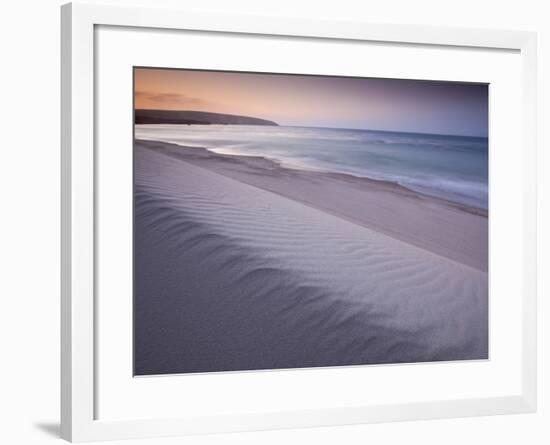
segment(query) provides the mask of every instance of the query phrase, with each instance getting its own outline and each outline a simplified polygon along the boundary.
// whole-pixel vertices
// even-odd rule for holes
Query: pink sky
[[[282,125],[314,126],[348,128],[364,128],[402,131],[487,136],[488,85],[405,80],[247,73],[169,69],[135,68],[135,108],[175,110],[195,110],[246,115],[273,120]]]

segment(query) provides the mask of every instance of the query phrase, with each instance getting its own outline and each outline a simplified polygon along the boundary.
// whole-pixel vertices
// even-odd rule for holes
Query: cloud
[[[184,94],[176,93],[156,93],[141,91],[136,91],[135,94],[136,99],[140,98],[141,99],[161,104],[178,105],[205,105],[209,102],[196,97],[189,96]]]

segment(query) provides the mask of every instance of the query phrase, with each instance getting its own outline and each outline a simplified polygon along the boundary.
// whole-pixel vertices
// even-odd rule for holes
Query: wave
[[[488,154],[487,139],[483,138],[356,130],[324,129],[293,127],[225,126],[139,125],[135,127],[137,139],[156,140],[191,147],[202,147],[217,153],[238,156],[260,156],[274,161],[288,168],[339,173],[379,180],[394,182],[415,191],[447,199],[454,202],[488,209]]]

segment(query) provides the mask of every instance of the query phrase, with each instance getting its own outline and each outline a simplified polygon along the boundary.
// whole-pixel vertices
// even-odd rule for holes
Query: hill
[[[136,109],[134,114],[135,124],[200,124],[205,125],[212,124],[235,125],[260,125],[277,126],[278,124],[272,121],[253,117],[236,115],[207,112],[186,110],[160,110]]]

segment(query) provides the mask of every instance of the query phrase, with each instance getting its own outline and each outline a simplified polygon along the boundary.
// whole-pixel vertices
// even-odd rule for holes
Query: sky
[[[472,136],[488,136],[488,88],[486,84],[414,80],[250,73],[169,69],[136,68],[134,75],[135,107],[139,109],[192,110],[244,115],[272,120],[280,125],[363,129]]]

